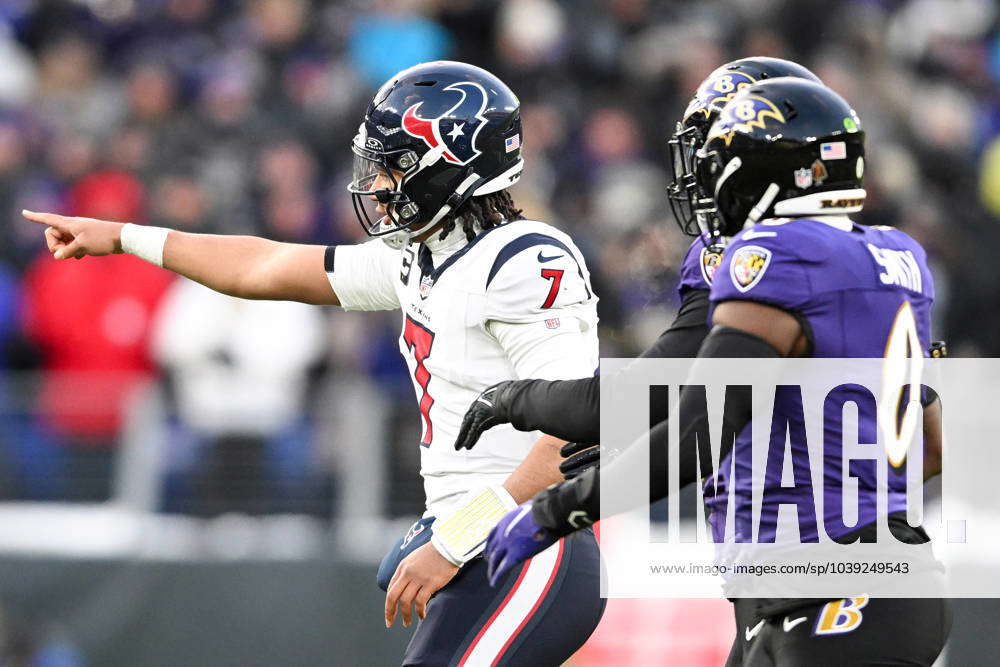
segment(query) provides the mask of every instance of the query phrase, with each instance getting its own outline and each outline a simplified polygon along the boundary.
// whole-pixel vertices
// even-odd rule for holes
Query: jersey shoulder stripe
[[[486,282],[487,289],[500,270],[508,261],[521,252],[530,248],[538,246],[554,246],[563,250],[572,257],[577,267],[578,273],[586,286],[586,280],[578,259],[572,249],[560,240],[550,235],[537,232],[532,232],[516,237],[501,248],[496,257],[489,272]],[[586,295],[590,297],[589,287]]]

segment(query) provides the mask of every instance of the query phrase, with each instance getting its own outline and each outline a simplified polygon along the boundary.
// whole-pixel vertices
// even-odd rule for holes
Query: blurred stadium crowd
[[[798,59],[856,106],[869,136],[866,223],[898,225],[922,241],[933,256],[938,292],[936,336],[948,338],[954,355],[1000,354],[1000,262],[1000,46],[997,4],[991,0],[733,0],[340,0],[6,0],[0,4],[0,468],[0,499],[104,500],[113,494],[116,452],[150,399],[161,408],[152,421],[163,444],[156,507],[205,515],[228,511],[333,513],[350,453],[378,452],[393,494],[385,494],[381,511],[389,515],[418,514],[422,500],[414,438],[419,428],[410,382],[396,351],[397,315],[344,313],[285,303],[243,302],[220,296],[128,256],[59,263],[43,252],[41,230],[19,218],[20,208],[149,223],[191,231],[256,234],[287,241],[329,244],[364,240],[347,195],[351,140],[370,96],[393,73],[416,62],[444,58],[468,61],[492,70],[522,98],[527,172],[513,194],[525,213],[568,230],[588,255],[601,305],[604,355],[635,354],[670,321],[677,267],[688,242],[671,221],[665,198],[666,139],[699,80],[718,65],[746,54]]]

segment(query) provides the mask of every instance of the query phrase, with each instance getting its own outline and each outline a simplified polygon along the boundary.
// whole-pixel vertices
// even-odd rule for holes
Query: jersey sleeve
[[[572,316],[559,318],[557,327],[550,322],[511,323],[496,321],[488,323],[487,330],[500,344],[512,366],[518,379],[535,378],[549,380],[571,379],[593,376],[598,364],[598,345],[596,331],[586,322]]]
[[[756,301],[791,311],[800,311],[807,303],[811,295],[811,287],[808,274],[809,264],[816,264],[797,249],[796,238],[786,230],[740,234],[726,249],[711,286],[710,299],[712,304],[732,300]],[[782,233],[788,238],[782,239]]]
[[[512,323],[538,322],[571,314],[582,319],[590,319],[582,311],[595,312],[596,299],[590,285],[589,273],[580,252],[571,243],[547,234],[533,233],[515,238],[500,249],[487,276],[485,320]]]
[[[395,281],[399,278],[400,253],[390,248],[378,238],[362,244],[333,246],[327,248],[325,262],[327,277],[343,308],[347,310],[392,310],[400,307]]]
[[[710,246],[701,238],[697,238],[688,249],[681,264],[679,280],[677,289],[679,296],[683,299],[690,290],[709,290],[717,269],[721,262],[722,256],[721,247],[716,245]]]

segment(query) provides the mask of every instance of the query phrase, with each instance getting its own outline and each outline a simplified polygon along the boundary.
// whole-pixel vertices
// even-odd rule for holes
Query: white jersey
[[[401,309],[404,315],[399,347],[408,364],[422,418],[421,467],[427,501],[426,516],[439,515],[465,492],[485,486],[502,484],[525,457],[540,434],[518,432],[507,424],[487,431],[472,450],[455,451],[454,445],[465,411],[482,390],[502,380],[529,378],[570,379],[593,375],[598,363],[596,299],[581,252],[566,234],[542,222],[519,220],[489,229],[467,243],[460,226],[442,242],[435,239],[393,251],[378,239],[354,246],[338,246],[327,251],[327,274],[343,308],[373,310]]]

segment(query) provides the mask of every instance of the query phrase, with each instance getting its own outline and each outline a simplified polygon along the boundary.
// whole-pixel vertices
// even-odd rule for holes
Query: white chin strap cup
[[[386,245],[395,250],[400,249],[408,243],[410,238],[410,233],[404,229],[390,234],[383,235],[379,237]]]
[[[395,229],[397,227],[388,216],[383,216],[379,224],[378,231],[381,232],[390,229],[396,230],[389,233],[382,234],[378,236],[386,245],[393,249],[399,249],[408,244],[412,237],[420,234],[431,226],[430,224],[425,225],[420,228],[415,230],[407,229]]]

